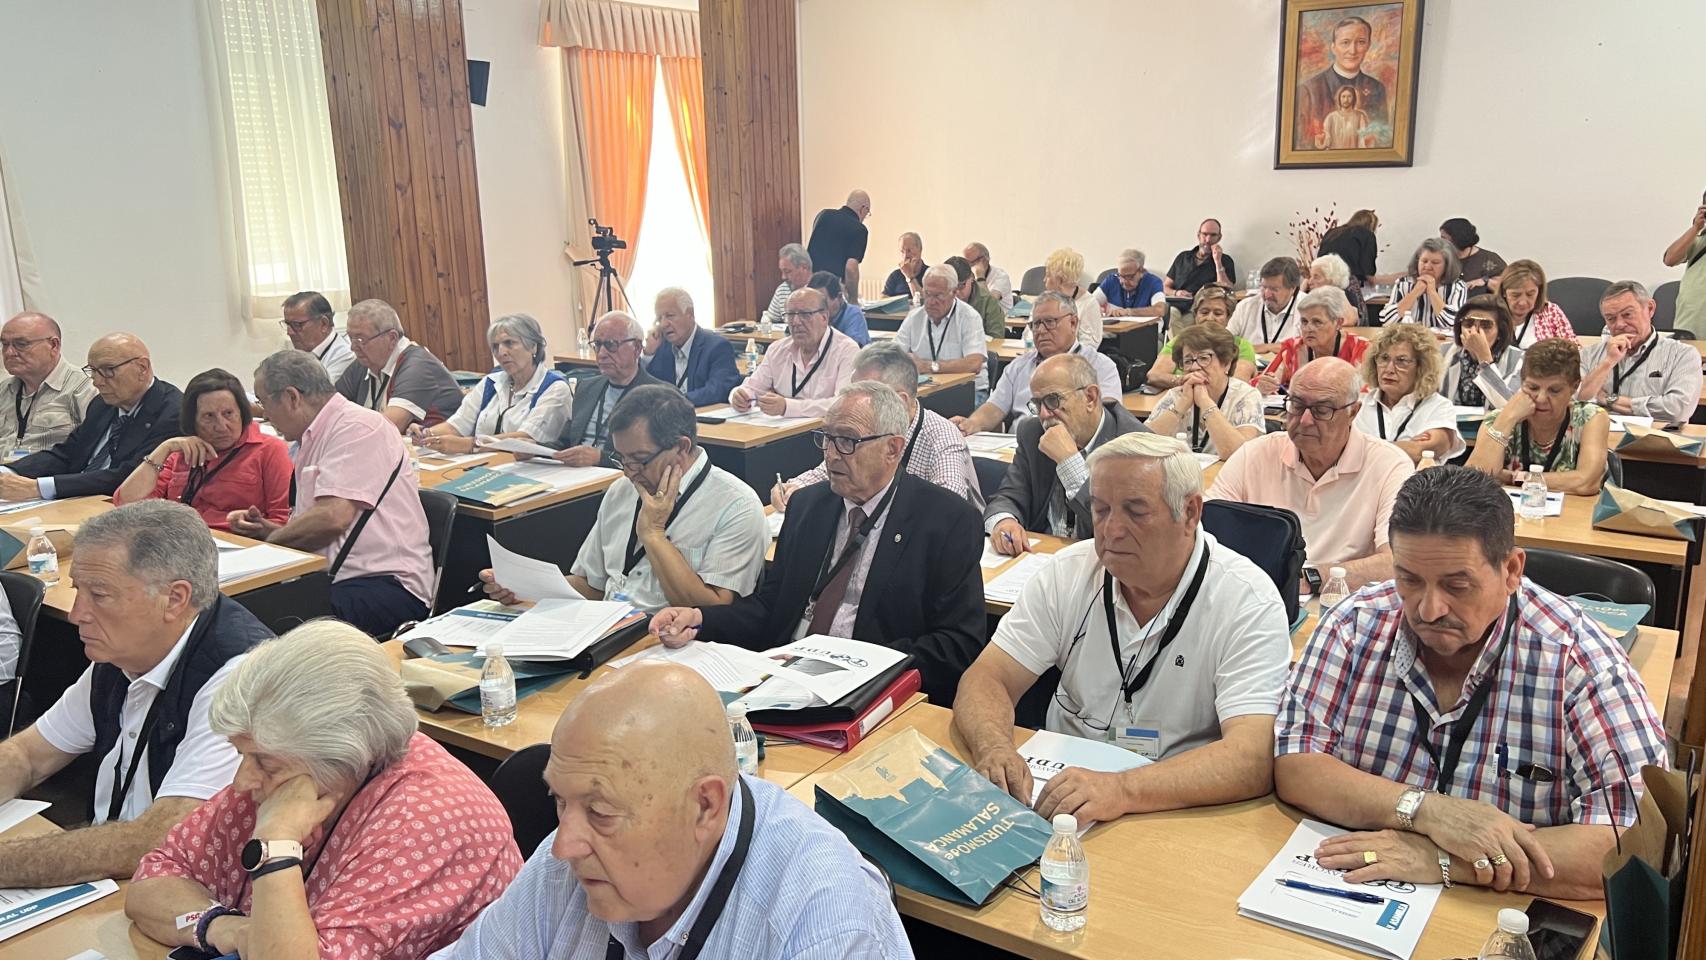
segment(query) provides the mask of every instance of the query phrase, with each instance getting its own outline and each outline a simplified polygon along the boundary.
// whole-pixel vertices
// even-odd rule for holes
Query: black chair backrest
[[[512,825],[512,831],[523,858],[528,858],[544,838],[557,828],[558,821],[556,807],[548,792],[542,777],[551,750],[548,742],[524,747],[501,762],[492,775],[489,786],[508,814]]]
[[[1604,322],[1599,310],[1599,298],[1610,284],[1608,280],[1590,277],[1565,277],[1551,280],[1547,286],[1547,298],[1561,308],[1579,336],[1596,336],[1603,332]]]
[[[1029,296],[1035,296],[1041,294],[1044,290],[1044,281],[1045,269],[1042,265],[1027,269],[1023,275],[1018,293]]]
[[[1563,596],[1597,594],[1617,604],[1646,604],[1650,609],[1642,623],[1653,623],[1653,610],[1657,603],[1655,586],[1649,576],[1640,569],[1618,561],[1594,556],[1580,555],[1542,548],[1527,548],[1526,553],[1525,575],[1539,586]]]
[[[1096,278],[1096,287],[1100,287],[1108,277],[1117,273],[1117,268],[1108,268],[1101,271]]]
[[[1299,586],[1305,561],[1306,547],[1299,520],[1293,512],[1282,508],[1220,500],[1204,502],[1201,522],[1203,527],[1223,545],[1244,556],[1271,577],[1284,603],[1288,625],[1296,622],[1300,608]]]
[[[435,582],[433,588],[434,603],[432,612],[437,613],[437,579],[446,562],[454,520],[458,507],[458,498],[450,493],[433,489],[419,489],[419,494],[422,507],[428,523],[429,547],[432,555]]]
[[[1656,307],[1652,325],[1657,329],[1668,331],[1673,330],[1676,310],[1676,303],[1681,281],[1673,280],[1661,284],[1651,292]]]
[[[13,681],[12,702],[4,705],[8,720],[6,737],[15,732],[19,705],[32,647],[37,619],[44,599],[46,587],[42,581],[30,575],[16,571],[0,571],[0,585],[20,634],[20,641]]]
[[[989,457],[973,455],[972,459],[980,490],[986,503],[996,495],[1009,468],[1009,463]]]

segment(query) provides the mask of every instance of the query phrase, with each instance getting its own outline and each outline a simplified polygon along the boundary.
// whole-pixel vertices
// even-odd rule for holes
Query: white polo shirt
[[[98,761],[93,801],[94,824],[105,822],[114,790],[123,778],[114,774],[116,769],[128,770],[135,749],[143,749],[134,781],[120,809],[120,820],[131,821],[143,814],[154,801],[146,745],[137,738],[154,699],[163,691],[195,625],[194,620],[159,664],[143,675],[130,678],[120,716],[120,735],[113,749]],[[176,751],[172,767],[164,776],[158,796],[206,800],[232,782],[241,758],[225,737],[214,734],[207,723],[212,697],[246,655],[232,657],[203,685],[192,701],[187,730]],[[93,666],[89,667],[34,726],[51,747],[68,754],[80,755],[92,749],[97,738],[90,702]]]
[[[712,464],[702,448],[679,484],[683,496],[701,474],[706,477],[666,528],[667,537],[705,583],[743,596],[751,593],[761,573],[770,539],[762,505],[751,486]],[[628,574],[623,571],[639,505],[639,495],[632,481],[623,475],[606,490],[593,529],[584,542],[570,571],[613,600],[621,593],[634,607],[653,613],[669,605],[649,558],[634,540],[639,559]]]
[[[1045,724],[1049,730],[1092,739],[1108,739],[1108,735],[1081,722],[1080,715],[1099,724],[1126,724],[1120,671],[1136,661],[1126,676],[1136,675],[1153,659],[1161,637],[1194,576],[1204,549],[1209,551],[1208,569],[1182,628],[1133,700],[1130,725],[1159,732],[1158,760],[1219,740],[1223,721],[1246,715],[1276,715],[1289,668],[1291,648],[1284,606],[1269,576],[1199,527],[1196,543],[1176,590],[1153,621],[1138,624],[1115,581],[1114,612],[1120,639],[1120,664],[1115,665],[1101,597],[1104,570],[1090,540],[1063,549],[1025,585],[1014,608],[1001,619],[991,642],[1037,676],[1054,666],[1062,670],[1059,692],[1051,703]],[[1078,706],[1078,716],[1062,705],[1063,698]]]
[[[1296,307],[1302,293],[1298,290],[1287,305],[1277,312],[1269,311],[1259,295],[1247,296],[1237,304],[1227,324],[1227,329],[1236,337],[1241,337],[1255,346],[1281,343],[1285,340],[1299,335],[1299,314]],[[1263,329],[1263,322],[1267,323],[1266,338]]]
[[[1373,437],[1390,441],[1408,441],[1431,429],[1443,429],[1451,434],[1450,445],[1444,453],[1436,457],[1442,464],[1465,451],[1466,445],[1460,434],[1452,402],[1449,398],[1437,393],[1422,395],[1414,391],[1400,399],[1396,405],[1388,407],[1381,402],[1379,390],[1364,391],[1360,409],[1354,422],[1356,428]],[[1384,436],[1380,429],[1384,417]]]
[[[970,305],[956,298],[949,313],[940,324],[931,322],[923,307],[912,309],[901,325],[894,339],[910,352],[924,359],[919,372],[924,375],[930,374],[928,363],[932,360],[950,361],[972,356],[986,359],[976,374],[975,389],[983,392],[988,390],[988,340],[983,329],[981,317]]]

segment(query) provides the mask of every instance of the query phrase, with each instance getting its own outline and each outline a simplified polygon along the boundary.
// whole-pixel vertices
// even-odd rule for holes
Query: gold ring
[[[1379,859],[1378,854],[1374,851],[1363,851],[1363,857],[1365,865],[1371,865],[1377,863]]]
[[[1478,870],[1482,870],[1490,868],[1491,864],[1490,860],[1486,858],[1481,858],[1474,861],[1473,864],[1474,868]]]
[[[1502,854],[1500,854],[1491,858],[1491,864],[1496,866],[1499,865],[1504,865],[1509,863],[1508,857]]]

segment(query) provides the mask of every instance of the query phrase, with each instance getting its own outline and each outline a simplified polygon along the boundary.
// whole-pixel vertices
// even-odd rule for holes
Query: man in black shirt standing
[[[860,189],[851,190],[844,207],[822,209],[815,218],[807,247],[813,265],[839,275],[845,289],[853,291],[849,299],[858,303],[859,268],[867,247],[868,231],[863,221],[869,216],[871,207],[868,194]]]
[[[1194,296],[1201,287],[1211,282],[1230,287],[1235,285],[1236,274],[1234,260],[1220,250],[1222,231],[1219,221],[1211,218],[1203,221],[1197,234],[1198,242],[1196,246],[1181,252],[1176,256],[1165,278],[1165,292],[1169,295]]]

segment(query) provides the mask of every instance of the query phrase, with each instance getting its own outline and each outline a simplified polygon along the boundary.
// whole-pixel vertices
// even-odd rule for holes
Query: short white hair
[[[1122,264],[1128,262],[1134,263],[1141,271],[1146,263],[1146,256],[1142,251],[1134,248],[1129,248],[1121,252],[1117,260],[1117,264]]]
[[[784,259],[795,265],[811,269],[813,265],[811,258],[805,247],[797,243],[789,243],[780,248],[779,259]]]
[[[838,390],[838,402],[860,396],[867,398],[872,410],[873,428],[877,434],[891,436],[906,436],[909,428],[911,419],[906,405],[899,394],[887,384],[879,380],[862,380],[848,382]]]
[[[1304,295],[1297,303],[1297,312],[1301,315],[1316,309],[1324,310],[1331,317],[1341,322],[1353,311],[1344,290],[1335,286],[1319,287]]]
[[[224,737],[248,736],[260,752],[300,762],[318,787],[328,789],[348,788],[362,782],[370,773],[402,758],[417,727],[417,714],[395,666],[375,641],[351,625],[330,618],[311,621],[278,638],[265,641],[251,650],[214,695],[209,712],[210,730]]]
[[[684,288],[672,286],[660,290],[654,301],[654,305],[670,297],[674,298],[677,309],[685,314],[692,315],[694,311],[694,304],[690,294]]]
[[[953,268],[943,264],[937,264],[926,269],[920,282],[920,286],[932,279],[938,279],[946,282],[950,290],[958,287],[960,283],[957,272]]]
[[[1157,461],[1163,472],[1162,497],[1175,521],[1183,520],[1188,499],[1202,494],[1202,468],[1188,446],[1176,438],[1148,432],[1135,432],[1122,435],[1104,444],[1089,455],[1087,463],[1092,472],[1098,463],[1114,459],[1137,459]]]
[[[594,325],[594,329],[607,320],[614,319],[625,322],[628,337],[643,342],[646,337],[645,330],[638,320],[629,313],[621,310],[612,310],[600,316]]]
[[[1350,272],[1347,264],[1342,257],[1336,254],[1325,254],[1314,259],[1311,263],[1311,268],[1319,268],[1331,286],[1345,289],[1350,283]]]
[[[373,324],[376,335],[393,331],[404,332],[398,313],[393,306],[381,299],[372,298],[356,302],[349,310],[346,322],[360,320],[365,320]]]

